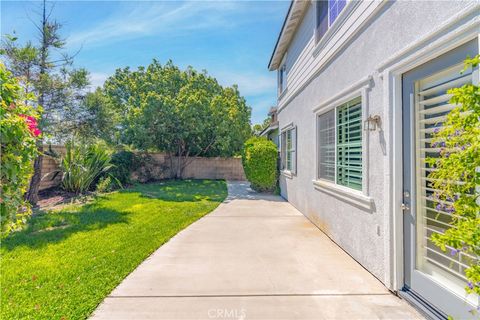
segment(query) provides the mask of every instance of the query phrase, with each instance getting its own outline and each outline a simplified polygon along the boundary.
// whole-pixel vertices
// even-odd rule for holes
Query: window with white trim
[[[279,68],[278,73],[278,95],[281,95],[285,90],[287,86],[287,79],[286,64],[284,64]]]
[[[359,97],[318,116],[318,178],[358,190],[362,190],[362,111],[361,98]]]
[[[343,10],[346,4],[347,0],[316,0],[316,41],[319,41],[333,24],[342,10]]]
[[[282,131],[281,136],[281,168],[283,171],[287,171],[292,173],[296,173],[296,152],[297,138],[296,140],[297,132],[296,127],[292,127]]]

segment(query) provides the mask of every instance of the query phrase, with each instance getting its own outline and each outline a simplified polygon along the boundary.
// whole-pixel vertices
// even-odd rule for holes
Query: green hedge
[[[266,138],[252,137],[245,142],[244,147],[244,151],[242,157],[244,170],[247,178],[250,183],[252,188],[257,191],[266,191],[270,192],[274,191],[276,187],[278,174],[277,169],[277,161],[278,153],[277,146],[271,141],[266,139]]]
[[[120,183],[124,186],[132,183],[130,176],[131,172],[135,169],[134,164],[135,159],[135,155],[132,151],[121,150],[112,155],[112,162],[114,166],[110,172],[115,178],[119,180]]]

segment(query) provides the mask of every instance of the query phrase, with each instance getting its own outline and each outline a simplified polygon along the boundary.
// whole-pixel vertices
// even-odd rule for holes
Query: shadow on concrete
[[[269,193],[260,193],[255,191],[250,187],[250,183],[247,181],[228,181],[228,195],[224,202],[228,203],[234,200],[264,200],[276,202],[285,202],[285,200],[278,195],[273,194]]]

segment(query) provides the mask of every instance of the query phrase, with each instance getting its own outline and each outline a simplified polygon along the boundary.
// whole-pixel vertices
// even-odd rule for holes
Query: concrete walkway
[[[148,258],[109,295],[94,313],[92,319],[414,319],[422,317],[404,301],[391,294],[383,285],[342,250],[291,205],[279,197],[260,195],[251,191],[246,183],[233,182],[229,184],[229,197],[215,211],[195,223],[177,235]]]

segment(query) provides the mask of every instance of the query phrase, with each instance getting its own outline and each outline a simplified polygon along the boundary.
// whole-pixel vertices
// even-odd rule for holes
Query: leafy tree
[[[87,140],[91,140],[100,139],[105,141],[112,145],[116,145],[120,144],[120,139],[119,135],[121,131],[117,130],[117,126],[120,120],[119,113],[115,111],[110,101],[102,89],[103,88],[98,88],[93,92],[87,93],[82,103],[80,112],[82,116],[77,123],[76,131],[78,135]]]
[[[32,166],[37,153],[36,141],[42,133],[37,126],[37,120],[40,114],[25,102],[34,100],[35,96],[25,90],[5,67],[0,62],[0,76],[1,92],[0,99],[0,168],[0,185],[1,189],[0,200],[0,214],[1,230],[4,235],[21,225],[31,212],[30,206],[24,200],[23,196],[26,190],[33,171]]]
[[[38,125],[44,133],[43,137],[36,142],[39,153],[34,163],[34,171],[26,197],[34,205],[38,199],[38,194],[41,178],[41,168],[43,160],[43,151],[44,137],[49,137],[53,140],[61,140],[70,135],[77,127],[82,118],[81,107],[85,89],[88,84],[88,72],[83,69],[72,69],[73,57],[61,51],[65,46],[65,42],[60,35],[61,24],[51,18],[51,11],[47,12],[46,0],[43,0],[40,24],[36,26],[38,30],[38,44],[28,42],[22,45],[17,42],[18,38],[11,36],[6,36],[2,43],[1,53],[6,59],[6,63],[8,68],[24,87],[27,93],[34,92],[38,98],[37,102],[27,101],[32,106],[42,106],[44,111],[38,121]]]
[[[268,118],[264,119],[263,123],[259,124],[255,124],[252,129],[254,134],[257,135],[258,135],[264,130],[270,126],[271,122],[271,118],[270,117],[266,117]]]
[[[427,161],[435,170],[430,173],[429,178],[433,180],[431,188],[438,190],[431,199],[437,203],[437,209],[451,213],[451,227],[442,234],[433,234],[432,241],[444,251],[449,250],[451,255],[456,256],[461,253],[476,257],[480,257],[480,119],[480,87],[473,84],[467,84],[459,88],[452,89],[448,92],[453,95],[449,102],[457,106],[447,115],[443,128],[437,131],[434,136],[433,147],[441,147],[440,158],[431,158]],[[469,281],[465,291],[480,295],[480,260],[471,258],[470,265],[465,272]],[[475,67],[480,63],[480,55],[466,61],[466,68]]]
[[[191,67],[186,70],[181,70],[170,61],[164,67],[155,59],[147,68],[141,67],[134,71],[127,68],[117,70],[115,74],[107,80],[104,86],[105,92],[120,121],[116,126],[120,129],[119,137],[121,142],[130,143],[141,150],[157,150],[167,152],[171,160],[176,159],[174,177],[180,177],[184,168],[188,165],[194,156],[231,156],[240,153],[243,143],[250,134],[250,109],[236,87],[223,87],[205,72],[197,72]]]

